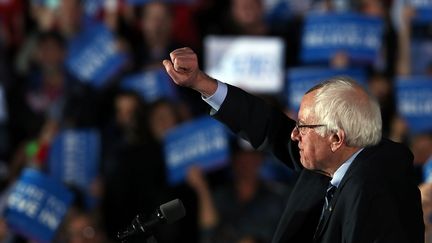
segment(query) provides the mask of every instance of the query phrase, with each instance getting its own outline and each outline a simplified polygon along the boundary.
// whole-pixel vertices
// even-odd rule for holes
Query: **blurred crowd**
[[[157,228],[154,235],[159,242],[270,242],[295,176],[291,174],[282,180],[271,180],[261,176],[260,169],[263,162],[268,156],[265,152],[255,151],[243,143],[233,142],[230,166],[206,174],[198,167],[190,168],[186,182],[176,186],[167,185],[163,149],[163,138],[169,130],[184,122],[209,112],[198,93],[177,87],[179,98],[174,100],[168,98],[146,103],[136,92],[122,90],[119,84],[124,76],[141,71],[159,69],[172,50],[179,47],[188,46],[195,50],[200,58],[204,57],[203,39],[209,35],[244,36],[277,36],[285,41],[285,68],[302,66],[299,54],[304,16],[311,12],[337,12],[352,11],[383,18],[385,24],[379,61],[366,66],[368,89],[378,98],[382,111],[384,136],[408,145],[413,153],[423,199],[427,242],[432,241],[432,183],[424,182],[422,167],[432,155],[432,133],[412,134],[405,120],[397,113],[394,91],[394,81],[397,76],[412,74],[410,44],[413,33],[423,33],[432,37],[432,22],[421,28],[412,28],[411,21],[417,13],[402,0],[286,0],[294,13],[289,17],[276,20],[267,18],[266,9],[272,0],[213,0],[157,1],[102,0],[101,7],[89,15],[85,10],[87,0],[0,0],[0,148],[0,190],[3,195],[20,175],[23,169],[29,167],[46,170],[50,147],[58,132],[68,128],[96,128],[101,133],[102,143],[101,162],[97,178],[88,187],[96,202],[89,208],[80,189],[69,187],[75,194],[74,202],[57,232],[54,242],[116,242],[116,233],[126,227],[138,213],[152,213],[160,204],[179,197],[186,207],[187,216],[177,223]],[[97,89],[75,78],[65,66],[69,41],[79,34],[86,24],[87,17],[106,25],[116,38],[116,47],[127,55],[127,61],[102,89]],[[0,218],[0,242],[32,242],[10,229],[5,219]],[[352,65],[349,58],[342,52],[335,55],[327,65],[331,67],[346,67]],[[262,96],[285,110],[279,97]],[[131,237],[130,242],[145,242],[145,237]],[[423,72],[432,77],[432,64]]]

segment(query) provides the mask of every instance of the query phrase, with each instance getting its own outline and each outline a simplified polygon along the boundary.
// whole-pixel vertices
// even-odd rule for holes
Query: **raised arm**
[[[261,99],[250,94],[236,87],[220,83],[207,75],[199,69],[196,54],[189,48],[183,48],[173,51],[170,55],[170,60],[164,60],[163,63],[168,73],[176,84],[185,87],[191,88],[201,93],[203,97],[210,97],[217,91],[219,85],[226,85],[228,90],[218,110],[214,115],[214,117],[228,126],[233,132],[249,141],[255,149],[270,149],[279,159],[290,167],[296,169],[301,169],[298,157],[299,156],[297,144],[291,141],[290,136],[291,132],[295,125],[295,122],[287,117],[280,111],[270,106]]]

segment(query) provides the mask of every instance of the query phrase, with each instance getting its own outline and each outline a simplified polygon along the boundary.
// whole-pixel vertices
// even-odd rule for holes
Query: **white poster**
[[[205,39],[205,71],[214,78],[254,93],[276,93],[281,92],[283,88],[284,72],[284,43],[282,39],[275,37],[228,37],[210,36]]]

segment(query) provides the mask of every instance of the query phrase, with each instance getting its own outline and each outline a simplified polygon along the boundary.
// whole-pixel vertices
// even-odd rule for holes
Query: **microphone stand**
[[[157,243],[157,242],[156,238],[152,235],[151,235],[147,237],[146,242],[147,243]],[[125,243],[127,242],[127,238],[125,238],[121,240],[121,243]]]
[[[152,231],[155,226],[168,223],[169,224],[185,216],[185,210],[181,200],[176,199],[161,205],[156,211],[150,218],[144,217],[139,214],[133,219],[129,227],[126,228],[126,230],[118,232],[117,235],[117,239],[121,240],[122,243],[125,243],[128,237],[140,233],[145,233],[147,243],[157,243]]]
[[[132,222],[130,227],[128,227],[125,231],[117,233],[117,238],[121,240],[122,243],[126,243],[129,236],[133,235],[137,232],[140,232],[145,234],[147,239],[146,238],[146,243],[157,243],[157,241],[154,236],[153,236],[149,230],[146,230],[144,226],[152,223],[157,222],[157,219],[153,219],[149,222],[146,222],[144,225],[140,220],[140,215],[137,215]]]

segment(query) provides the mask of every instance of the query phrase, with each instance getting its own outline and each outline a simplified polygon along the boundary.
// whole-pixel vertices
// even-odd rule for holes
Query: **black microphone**
[[[170,224],[180,219],[185,216],[185,210],[183,204],[180,199],[176,199],[163,204],[162,204],[150,218],[147,218],[140,214],[139,214],[133,219],[131,224],[125,231],[116,233],[119,240],[123,240],[132,235],[143,233],[150,237],[151,231],[155,226],[166,223]]]

